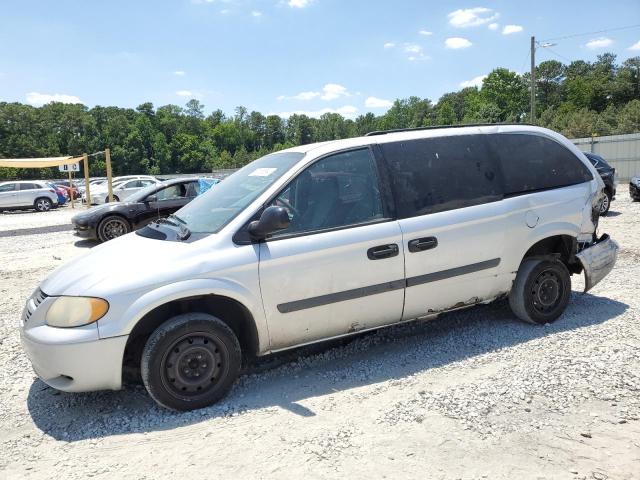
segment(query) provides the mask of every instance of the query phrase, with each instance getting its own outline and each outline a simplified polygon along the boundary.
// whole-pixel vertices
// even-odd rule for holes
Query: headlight
[[[63,296],[56,299],[47,311],[45,319],[47,324],[51,326],[63,328],[76,327],[92,323],[103,317],[107,313],[109,306],[107,301],[99,298],[85,297],[71,297]]]

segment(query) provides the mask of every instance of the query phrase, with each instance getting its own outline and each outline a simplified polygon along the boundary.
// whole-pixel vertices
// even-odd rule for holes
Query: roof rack
[[[504,122],[500,122],[496,123],[481,123],[467,124],[445,125],[434,126],[418,127],[395,129],[367,132],[364,136],[374,136],[383,135],[391,133],[405,132],[451,128],[458,128],[469,127],[506,125],[521,126],[536,126],[531,124],[526,123]]]

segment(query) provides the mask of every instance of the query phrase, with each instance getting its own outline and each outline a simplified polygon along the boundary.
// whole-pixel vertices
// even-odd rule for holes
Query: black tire
[[[34,202],[34,209],[39,212],[44,212],[48,211],[52,209],[53,203],[49,198],[45,197],[38,197]]]
[[[231,329],[221,320],[211,315],[200,313],[190,313],[176,316],[168,320],[155,330],[148,339],[144,348],[141,361],[141,374],[143,382],[150,396],[160,405],[166,408],[181,411],[186,411],[210,406],[225,396],[238,376],[241,367],[242,357],[239,341]]]
[[[105,242],[126,234],[131,231],[131,225],[125,218],[119,215],[110,215],[102,219],[98,225],[97,232],[98,239],[102,242]]]
[[[600,206],[600,215],[602,216],[606,216],[610,208],[612,197],[610,193],[605,191],[605,197],[604,197]]]
[[[512,311],[518,318],[529,323],[538,324],[544,324],[554,322],[564,311],[569,301],[571,293],[571,283],[570,274],[566,266],[560,261],[552,257],[525,259],[521,264],[511,291],[509,295],[509,303]]]

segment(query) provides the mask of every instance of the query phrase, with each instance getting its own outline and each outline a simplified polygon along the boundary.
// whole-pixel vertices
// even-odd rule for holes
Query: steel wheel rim
[[[37,204],[38,210],[43,211],[47,211],[49,208],[49,204],[46,200],[42,199],[37,202]]]
[[[173,396],[181,399],[188,398],[193,400],[206,395],[216,388],[222,378],[227,366],[224,344],[214,335],[204,332],[195,332],[183,336],[172,343],[164,355],[160,366],[162,382],[168,392]]]
[[[601,213],[603,213],[607,211],[609,204],[609,199],[607,195],[605,195],[601,203],[600,212]]]
[[[540,313],[546,314],[554,310],[560,304],[564,291],[564,286],[558,274],[552,270],[545,270],[538,275],[531,288],[531,292],[533,307]]]
[[[112,239],[121,236],[125,234],[127,229],[125,224],[122,220],[116,219],[112,219],[107,221],[103,227],[104,236],[108,239]]]

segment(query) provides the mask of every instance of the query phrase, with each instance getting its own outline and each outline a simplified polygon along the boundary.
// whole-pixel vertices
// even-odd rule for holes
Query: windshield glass
[[[193,233],[216,233],[252,202],[296,163],[304,157],[304,153],[294,152],[282,152],[268,155],[249,164],[228,177],[205,193],[199,196],[176,213],[179,218],[184,221],[189,230]]]
[[[158,184],[153,184],[143,188],[140,190],[134,193],[128,197],[127,201],[134,202],[139,202],[145,199],[146,196],[163,187],[165,185],[162,183]]]

